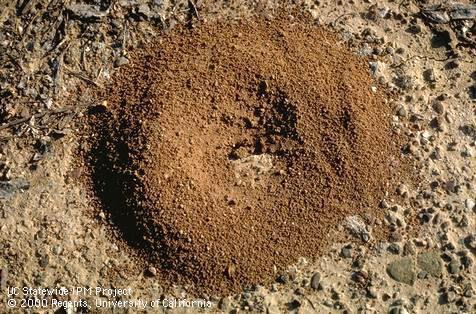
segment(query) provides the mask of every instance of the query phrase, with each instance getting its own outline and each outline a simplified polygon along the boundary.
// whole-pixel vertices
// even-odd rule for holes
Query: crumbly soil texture
[[[182,284],[197,292],[230,293],[255,284],[268,283],[300,257],[316,257],[329,242],[338,240],[329,236],[346,217],[353,215],[381,217],[378,204],[396,177],[401,177],[400,140],[390,126],[390,109],[385,96],[369,75],[368,61],[353,54],[329,31],[302,18],[263,19],[229,22],[204,23],[192,29],[183,28],[161,36],[161,40],[131,54],[130,63],[119,70],[109,87],[100,93],[105,102],[90,115],[92,145],[88,152],[92,188],[102,208],[122,239],[145,261],[154,267],[165,283]]]

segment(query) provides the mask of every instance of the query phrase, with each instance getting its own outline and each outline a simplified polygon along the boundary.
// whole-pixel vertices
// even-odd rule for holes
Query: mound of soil
[[[262,20],[207,24],[191,30],[182,29],[163,36],[160,41],[145,49],[134,53],[129,64],[120,70],[111,85],[103,94],[107,101],[107,108],[92,117],[94,147],[90,151],[92,179],[95,191],[110,219],[130,245],[141,252],[141,256],[158,268],[160,278],[173,283],[190,284],[199,292],[232,292],[252,284],[266,283],[301,256],[314,257],[333,239],[328,236],[349,215],[369,214],[378,216],[378,203],[401,166],[398,138],[391,130],[389,108],[380,92],[373,90],[367,62],[352,54],[328,31],[302,19],[278,19],[270,21]]]

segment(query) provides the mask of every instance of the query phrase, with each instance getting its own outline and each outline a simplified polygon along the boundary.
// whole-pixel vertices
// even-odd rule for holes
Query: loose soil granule
[[[196,292],[229,293],[254,284],[268,282],[300,257],[316,257],[332,239],[328,235],[350,215],[373,215],[380,217],[378,205],[393,178],[401,175],[400,140],[390,127],[390,109],[382,92],[375,91],[366,60],[353,55],[332,33],[301,18],[278,18],[274,20],[257,20],[203,24],[193,29],[180,29],[164,35],[157,43],[132,54],[130,63],[119,70],[110,86],[101,94],[107,101],[107,108],[92,115],[92,147],[88,155],[93,188],[105,212],[122,237],[144,260],[156,267],[163,283],[189,285]]]

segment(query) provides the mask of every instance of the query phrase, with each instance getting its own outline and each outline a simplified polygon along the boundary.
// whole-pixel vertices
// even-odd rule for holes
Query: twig
[[[354,16],[357,14],[353,12],[349,12],[351,13],[346,13],[342,14],[335,19],[335,20],[330,24],[334,27],[338,21],[344,17],[349,16]]]
[[[29,121],[32,118],[36,118],[34,119],[40,118],[46,115],[47,114],[56,114],[63,113],[67,111],[72,108],[61,108],[63,109],[59,109],[50,111],[46,111],[41,113],[37,113],[24,118],[17,119],[0,126],[0,130],[1,130],[12,127],[19,124]]]
[[[441,59],[437,59],[433,57],[424,56],[418,55],[413,55],[400,63],[395,65],[392,65],[393,68],[398,68],[402,67],[405,63],[418,57],[418,58],[422,59],[431,60],[438,62],[444,62],[449,60],[452,58],[449,56],[445,57],[447,58]]]
[[[310,304],[313,310],[316,310],[315,306],[311,300],[306,296],[303,297],[310,303]]]
[[[126,19],[125,18],[123,26],[122,50],[122,54],[125,55],[127,50],[126,47],[127,43],[128,29],[128,24]]]
[[[200,20],[200,19],[196,5],[194,1],[192,0],[188,0],[188,2],[189,8],[190,6],[193,12],[193,15],[198,19],[196,20]]]
[[[83,110],[90,107],[94,104],[98,102],[97,100],[96,102],[81,106],[71,106],[63,108],[52,110],[48,110],[44,112],[34,114],[30,115],[27,117],[14,120],[0,126],[0,130],[6,129],[28,121],[33,118],[37,119],[43,117],[48,114],[52,115],[56,114],[60,114],[69,112],[73,112],[76,109],[81,109]]]
[[[80,72],[75,72],[71,70],[65,66],[64,66],[68,73],[69,74],[74,76],[85,81],[86,82],[95,86],[96,87],[102,88],[102,86],[93,80],[89,78]]]

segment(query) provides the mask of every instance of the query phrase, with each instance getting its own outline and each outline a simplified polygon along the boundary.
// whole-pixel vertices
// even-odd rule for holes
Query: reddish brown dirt
[[[329,31],[302,20],[277,19],[272,21],[242,21],[235,24],[204,24],[193,30],[180,30],[164,36],[161,41],[146,49],[133,54],[129,65],[121,69],[104,95],[108,102],[107,108],[95,114],[92,123],[94,127],[91,170],[95,190],[107,213],[126,241],[159,270],[158,276],[170,283],[189,284],[198,292],[232,292],[253,284],[265,283],[275,277],[274,266],[279,272],[302,256],[316,257],[331,239],[327,235],[349,215],[372,214],[379,217],[377,205],[392,178],[400,175],[400,155],[397,136],[391,131],[389,109],[382,94],[371,92],[372,81],[366,61],[352,54]]]

